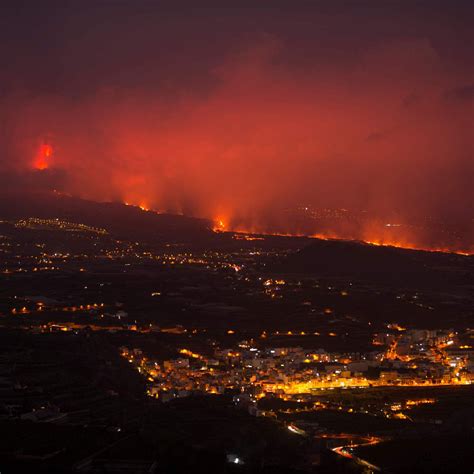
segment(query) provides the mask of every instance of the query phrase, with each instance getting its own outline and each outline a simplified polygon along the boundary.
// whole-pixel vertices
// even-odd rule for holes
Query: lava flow
[[[378,237],[373,234],[368,238],[366,234],[360,236],[353,234],[349,235],[345,235],[334,232],[321,232],[315,233],[293,232],[281,232],[265,230],[260,230],[254,226],[250,228],[246,228],[241,226],[231,226],[225,225],[221,217],[214,220],[213,232],[233,232],[247,236],[252,237],[256,235],[265,236],[298,237],[304,237],[325,240],[359,241],[369,245],[387,247],[392,247],[410,250],[449,253],[466,256],[474,255],[474,248],[460,248],[429,245],[425,243],[400,239],[398,240]]]

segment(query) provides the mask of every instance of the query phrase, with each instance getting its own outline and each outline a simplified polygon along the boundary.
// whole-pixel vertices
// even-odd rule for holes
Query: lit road
[[[354,461],[358,464],[366,469],[365,473],[366,472],[379,472],[382,470],[378,467],[356,456],[350,452],[350,449],[362,446],[374,445],[379,443],[383,440],[381,438],[373,437],[368,438],[361,438],[362,442],[355,444],[346,445],[333,448],[332,447],[332,451],[343,457],[350,459]]]

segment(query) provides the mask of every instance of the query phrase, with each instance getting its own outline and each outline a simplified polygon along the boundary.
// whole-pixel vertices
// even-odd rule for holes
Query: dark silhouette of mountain
[[[53,192],[36,191],[32,192],[20,192],[0,192],[0,219],[18,219],[32,217],[47,219],[57,218],[68,221],[106,229],[110,233],[115,237],[120,239],[156,242],[170,241],[175,242],[192,243],[201,242],[213,238],[215,234],[211,229],[212,223],[207,220],[169,214],[159,214],[155,212],[144,211],[137,207],[125,205],[121,203],[102,203],[85,200]]]
[[[464,283],[472,282],[474,273],[474,258],[453,254],[412,250],[385,246],[377,246],[355,241],[327,240],[315,240],[310,245],[291,255],[276,266],[275,270],[282,273],[289,273],[318,275],[332,277],[365,278],[369,280],[388,281],[396,283],[415,282],[425,285],[433,284],[448,280]]]

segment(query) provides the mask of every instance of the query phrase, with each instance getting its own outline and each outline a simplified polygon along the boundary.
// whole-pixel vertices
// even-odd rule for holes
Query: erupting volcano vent
[[[34,160],[33,165],[34,169],[42,171],[48,169],[50,166],[53,155],[53,146],[48,143],[43,142],[39,147]]]
[[[198,18],[151,5],[138,9],[128,2],[113,11],[114,22],[106,20],[108,13],[90,6],[91,17],[104,14],[98,29],[87,24],[88,12],[65,7],[48,16],[38,7],[32,20],[44,45],[31,44],[29,52],[2,51],[10,67],[0,78],[1,185],[41,186],[98,202],[126,202],[146,210],[215,220],[215,230],[332,237],[419,248],[471,251],[474,243],[474,161],[472,157],[472,86],[470,27],[455,7],[424,6],[425,1],[396,8],[384,2],[374,8],[358,6],[318,6],[320,2],[298,2],[309,6],[278,9],[237,8],[233,17],[225,7],[201,11]],[[30,30],[5,26],[0,44],[26,43]],[[29,78],[25,71],[37,71],[41,60],[41,73]],[[61,40],[53,39],[51,31],[57,32]],[[179,55],[171,45],[179,45]]]

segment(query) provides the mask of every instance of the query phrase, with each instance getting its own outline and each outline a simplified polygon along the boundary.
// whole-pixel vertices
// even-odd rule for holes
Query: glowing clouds
[[[182,70],[172,89],[167,82],[142,83],[138,76],[131,84],[118,84],[105,88],[98,82],[74,93],[11,97],[0,114],[9,126],[10,148],[0,159],[16,173],[30,172],[38,183],[87,199],[125,202],[146,211],[175,213],[214,220],[213,231],[238,231],[357,239],[382,244],[463,250],[472,248],[470,203],[474,202],[470,177],[474,168],[469,154],[471,114],[466,102],[449,98],[469,79],[450,70],[437,50],[423,37],[404,36],[359,45],[349,57],[347,39],[328,40],[334,47],[319,49],[316,40],[300,51],[295,42],[281,35],[258,35],[250,41],[239,42],[202,63],[202,71],[188,77]],[[317,209],[351,209],[344,216],[309,215],[309,205]],[[150,70],[166,76],[166,68],[150,56]],[[46,129],[54,135],[54,150],[47,138],[34,150]],[[455,228],[461,221],[465,232],[460,237]],[[402,222],[404,226],[387,226],[386,222]],[[325,49],[342,53],[327,57]],[[440,221],[448,229],[436,227]]]

